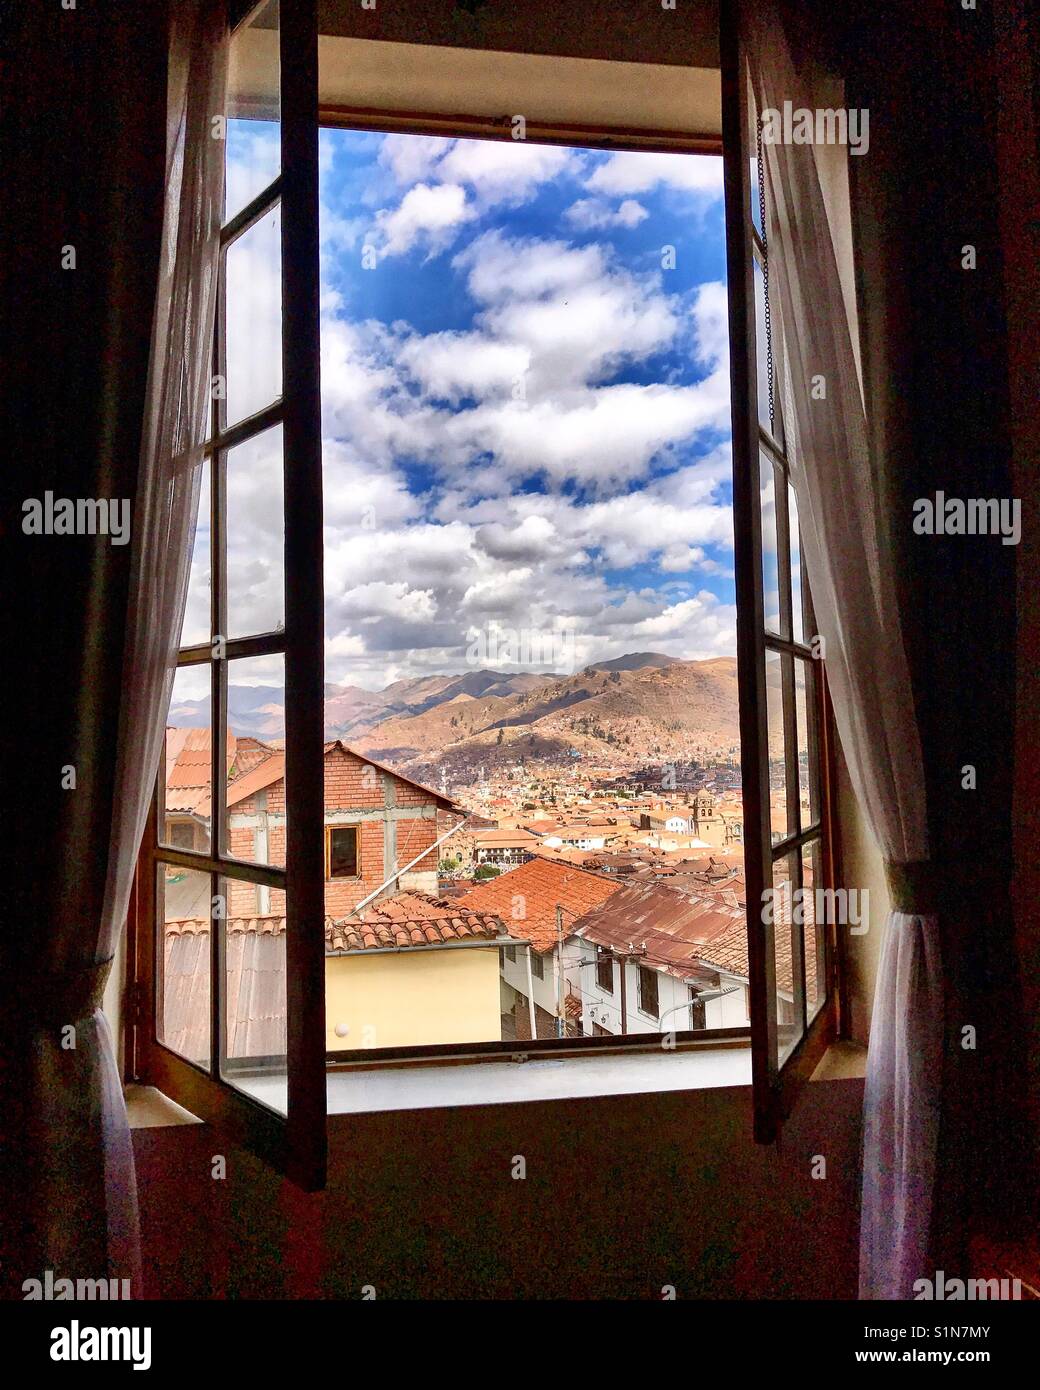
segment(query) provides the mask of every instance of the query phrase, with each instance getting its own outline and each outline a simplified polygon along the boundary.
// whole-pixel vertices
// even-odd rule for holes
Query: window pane
[[[777,633],[781,633],[781,611],[779,585],[777,520],[776,512],[775,467],[769,456],[762,452],[760,456],[760,497],[762,544],[763,607],[765,629]]]
[[[822,872],[822,845],[820,840],[814,840],[802,848],[806,999],[807,1018],[810,1022],[822,1005],[826,995],[825,917],[824,911],[817,912],[816,890],[823,887]]]
[[[201,470],[200,491],[196,526],[189,575],[185,611],[179,646],[184,647],[209,642],[211,633],[210,542],[210,516],[211,464],[207,458]]]
[[[282,655],[239,659],[228,663],[227,746],[228,756],[226,852],[234,859],[277,866],[285,866],[287,815],[285,792],[284,711],[284,659]],[[284,894],[258,887],[261,899],[267,904],[269,892],[279,911],[284,912]]]
[[[181,849],[205,852],[210,851],[211,730],[210,726],[211,666],[207,663],[179,668],[174,679],[170,709],[167,718],[165,755],[166,775],[163,824],[160,828],[160,842]]]
[[[272,182],[280,171],[279,90],[279,0],[272,0],[253,20],[235,33],[230,44],[228,81],[225,198],[225,221],[234,216]]]
[[[353,826],[328,826],[326,830],[327,878],[357,878],[359,871],[358,840],[358,828]]]
[[[797,500],[793,486],[787,486],[790,544],[792,600],[793,641],[800,642],[805,641],[801,584],[800,539]]]
[[[776,843],[795,831],[788,817],[784,719],[783,714],[783,684],[785,663],[791,659],[767,649],[765,656],[765,674],[767,717],[767,740],[769,767],[769,790],[771,842]]]
[[[756,338],[758,403],[760,424],[767,430],[772,432],[770,412],[769,365],[769,337],[767,332],[766,295],[764,272],[756,257],[754,264],[754,284],[756,319],[755,334]]]
[[[795,659],[794,666],[796,715],[798,735],[798,761],[800,825],[803,829],[816,822],[820,815],[818,792],[818,745],[816,727],[815,668],[810,659]]]
[[[226,284],[226,422],[228,427],[268,406],[282,394],[280,206],[274,207],[227,248],[225,264]]]
[[[226,452],[227,521],[226,526],[227,582],[227,635],[234,638],[280,630],[284,625],[283,437],[279,425]]]
[[[778,1065],[782,1065],[802,1036],[799,996],[802,981],[797,980],[793,949],[793,930],[804,930],[802,926],[794,927],[795,908],[795,891],[797,887],[797,852],[779,859],[773,866],[773,898],[774,956],[776,973]]]
[[[287,1024],[285,895],[262,884],[227,878],[221,880],[225,904],[224,941],[223,945],[226,1035],[222,1051],[221,1074],[226,1081],[282,1114],[286,1113],[286,1048]]]
[[[184,869],[160,862],[157,866],[157,921],[160,931],[156,1008],[156,1035],[159,1041],[181,1056],[208,1070],[210,1063],[210,931],[211,878],[210,873]]]

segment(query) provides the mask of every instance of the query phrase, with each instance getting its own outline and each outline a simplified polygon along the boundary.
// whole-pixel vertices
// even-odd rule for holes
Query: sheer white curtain
[[[169,55],[165,204],[138,485],[134,501],[131,571],[113,813],[103,914],[96,959],[111,959],[125,918],[134,867],[156,774],[183,615],[206,432],[222,189],[224,144],[214,120],[224,114],[227,64],[226,10],[221,0],[188,0],[172,7]],[[97,1052],[96,1089],[90,1099],[100,1117],[110,1270],[138,1277],[136,1196],[130,1135],[109,1031],[99,1011],[94,1016]]]
[[[773,344],[807,566],[839,734],[858,798],[889,866],[894,906],[885,923],[871,1030],[865,1095],[860,1297],[897,1299],[911,1296],[913,1281],[927,1272],[937,1142],[944,1021],[938,922],[919,886],[927,879],[928,845],[922,755],[896,592],[893,548],[888,544],[884,481],[886,459],[871,457],[848,294],[840,273],[838,249],[846,241],[821,184],[820,160],[835,153],[806,144],[762,143],[768,222],[770,306],[778,327]],[[822,103],[810,80],[796,69],[774,2],[749,7],[748,57],[759,110],[814,109]]]

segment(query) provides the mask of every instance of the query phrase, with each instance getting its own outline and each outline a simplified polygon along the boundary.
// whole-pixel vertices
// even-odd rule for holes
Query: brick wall
[[[336,815],[375,807],[372,818],[353,823],[358,831],[359,878],[328,880],[325,891],[326,912],[335,917],[344,916],[382,884],[394,867],[402,867],[449,829],[450,819],[442,812],[425,817],[394,819],[395,863],[387,864],[387,819],[393,809],[406,810],[432,806],[431,798],[420,789],[380,771],[345,749],[336,747],[326,753],[324,785],[326,825],[344,824]],[[269,815],[267,863],[284,866],[286,841],[284,778],[232,807],[231,818],[258,816],[265,808]],[[263,910],[277,915],[285,912],[285,894],[277,889],[261,895],[256,885],[231,880],[229,887],[229,916],[249,916]],[[255,825],[231,825],[227,847],[234,858],[255,862]],[[405,885],[431,889],[440,853],[435,851],[423,856],[406,877]]]

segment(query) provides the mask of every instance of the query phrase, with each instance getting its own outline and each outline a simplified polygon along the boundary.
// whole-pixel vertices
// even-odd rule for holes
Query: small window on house
[[[358,864],[357,827],[328,827],[326,831],[326,875],[327,879],[346,878],[356,878],[359,874]]]
[[[696,990],[691,989],[690,1012],[690,1029],[694,1031],[706,1029],[706,1006]]]
[[[544,980],[544,958],[535,952],[531,952],[532,975],[539,980]]]
[[[596,974],[597,985],[604,991],[612,994],[614,989],[613,976],[613,959],[609,951],[599,948],[597,953]]]
[[[505,957],[512,963],[516,963],[516,948],[511,946],[505,948]]]
[[[656,972],[643,966],[639,966],[639,997],[640,1009],[646,1014],[655,1019],[659,1016],[658,979]]]

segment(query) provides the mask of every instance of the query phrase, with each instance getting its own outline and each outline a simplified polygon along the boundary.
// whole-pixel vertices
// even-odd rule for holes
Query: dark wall
[[[205,1125],[137,1130],[135,1136],[148,1297],[360,1297],[363,1285],[374,1285],[379,1298],[468,1299],[660,1298],[663,1285],[672,1284],[679,1298],[853,1298],[856,1289],[862,1081],[813,1082],[786,1127],[781,1150],[752,1143],[750,1093],[735,1089],[333,1119],[328,1190],[313,1196],[301,1195],[248,1155],[226,1150]],[[211,1178],[212,1155],[227,1152],[228,1178]],[[524,1181],[510,1176],[517,1154],[527,1161]],[[826,1177],[812,1178],[814,1156],[826,1159]]]

